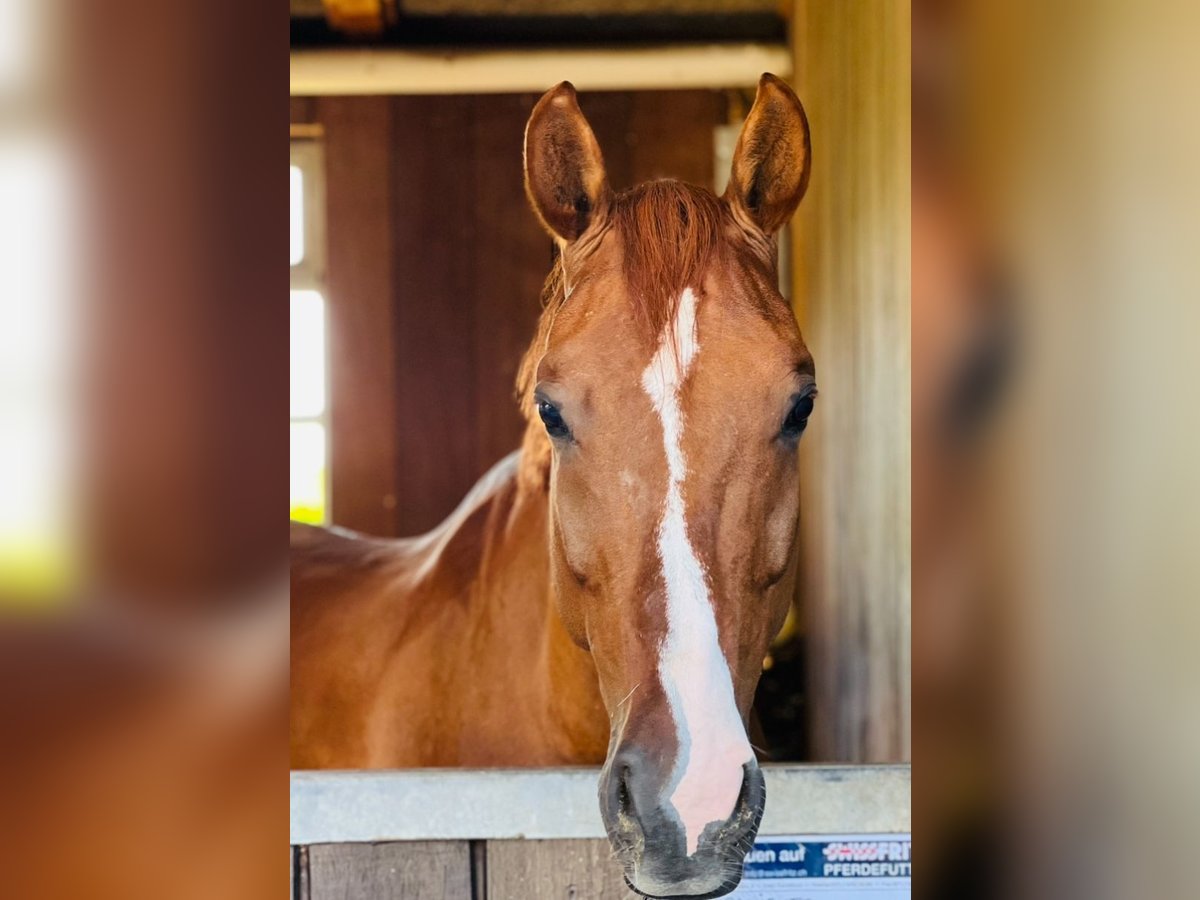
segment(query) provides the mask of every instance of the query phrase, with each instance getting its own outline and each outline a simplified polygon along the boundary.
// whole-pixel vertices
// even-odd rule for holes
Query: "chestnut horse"
[[[797,561],[798,479],[796,449],[815,400],[814,367],[788,304],[778,291],[775,235],[793,213],[807,186],[810,152],[807,120],[791,88],[765,74],[736,149],[725,196],[673,181],[655,181],[616,195],[608,186],[600,149],[568,82],[558,85],[536,103],[525,133],[525,177],[530,203],[560,248],[537,333],[520,369],[519,391],[528,424],[522,447],[486,474],[446,522],[419,539],[385,540],[298,526],[293,534],[292,761],[296,768],[603,764],[599,807],[630,887],[651,897],[718,896],[735,888],[764,806],[764,786],[745,728],[764,656],[790,605]]]

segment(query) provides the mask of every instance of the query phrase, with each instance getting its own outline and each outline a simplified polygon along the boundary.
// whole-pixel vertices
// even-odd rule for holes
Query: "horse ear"
[[[534,108],[526,128],[524,152],[526,192],[535,211],[547,229],[556,237],[567,242],[577,239],[595,219],[606,211],[610,195],[601,152],[591,128],[579,108],[574,87],[565,81],[543,95]]]
[[[788,221],[805,193],[811,168],[811,148],[808,122],[802,105],[790,87],[774,75],[767,73],[761,76],[753,106],[740,135],[734,152],[731,175],[725,195],[727,201],[746,216],[766,235],[773,235]]]

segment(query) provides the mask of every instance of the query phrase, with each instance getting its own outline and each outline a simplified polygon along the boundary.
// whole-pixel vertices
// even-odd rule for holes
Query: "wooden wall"
[[[444,519],[482,472],[519,444],[522,427],[514,396],[515,369],[536,325],[542,281],[550,268],[552,245],[528,208],[523,191],[521,157],[524,126],[537,95],[513,95],[292,98],[292,122],[322,125],[326,165],[328,292],[331,319],[332,519],[337,524],[379,535],[416,534]],[[580,101],[601,142],[613,186],[619,189],[649,178],[671,176],[703,184],[712,182],[713,127],[726,119],[725,96],[711,91],[584,93]]]
[[[606,839],[567,840],[414,841],[370,844],[354,843],[322,844],[292,848],[292,900],[467,900],[573,900],[624,900],[631,895]]]
[[[809,115],[813,139],[813,176],[794,231],[797,308],[806,339],[815,356],[821,394],[816,415],[803,443],[803,607],[809,654],[811,748],[815,759],[858,762],[905,760],[910,754],[910,554],[909,131],[910,5],[908,0],[867,0],[850,4],[807,0],[799,5],[794,30],[797,87]]]

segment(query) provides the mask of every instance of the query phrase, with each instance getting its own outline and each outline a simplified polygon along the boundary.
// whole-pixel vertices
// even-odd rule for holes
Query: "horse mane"
[[[622,246],[622,264],[633,315],[645,340],[655,344],[674,321],[680,296],[687,287],[697,288],[714,257],[721,250],[723,229],[729,215],[728,207],[708,190],[675,180],[656,180],[639,185],[614,196],[600,233],[614,228]],[[546,486],[552,448],[535,411],[533,398],[537,366],[543,356],[555,316],[567,299],[567,283],[559,255],[544,285],[541,298],[543,307],[534,338],[519,367],[515,390],[527,423],[520,468],[521,482],[533,488]]]

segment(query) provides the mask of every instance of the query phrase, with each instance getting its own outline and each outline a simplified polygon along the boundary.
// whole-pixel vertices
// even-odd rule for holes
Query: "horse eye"
[[[814,393],[810,392],[798,397],[794,402],[781,428],[781,436],[787,439],[797,439],[805,429],[809,417],[813,411],[814,399]]]
[[[560,439],[570,437],[570,431],[558,409],[547,400],[539,400],[537,404],[537,411],[550,437]]]

